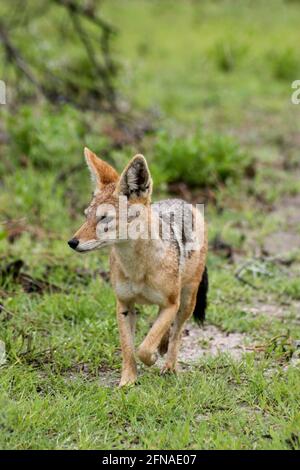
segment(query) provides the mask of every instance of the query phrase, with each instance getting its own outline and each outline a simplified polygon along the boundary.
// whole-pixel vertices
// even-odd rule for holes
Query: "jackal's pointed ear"
[[[91,174],[92,179],[96,186],[100,189],[107,184],[112,183],[118,181],[119,176],[115,169],[107,163],[95,155],[92,151],[85,147],[84,152],[85,158]]]
[[[131,160],[122,173],[118,184],[116,189],[116,193],[126,196],[130,199],[144,199],[149,200],[152,192],[152,181],[148,166],[146,161],[143,155],[138,154]]]

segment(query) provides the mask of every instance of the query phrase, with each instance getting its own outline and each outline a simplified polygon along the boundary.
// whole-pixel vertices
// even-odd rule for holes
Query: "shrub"
[[[274,77],[280,80],[288,80],[292,81],[296,79],[298,75],[299,71],[299,57],[297,57],[293,49],[287,47],[287,49],[270,54],[270,60],[272,72]]]
[[[300,300],[300,279],[298,278],[294,278],[296,279],[289,279],[288,283],[286,283],[283,287],[283,293],[291,298],[295,300]]]
[[[8,131],[11,141],[11,154],[13,163],[24,165],[24,159],[36,168],[41,169],[53,168],[60,169],[76,162],[76,157],[79,157],[78,152],[82,150],[84,135],[84,125],[79,119],[77,111],[67,106],[60,107],[59,110],[46,104],[38,113],[33,106],[22,106],[15,115],[9,117],[7,125]]]
[[[211,55],[215,62],[217,66],[217,68],[223,72],[229,72],[233,71],[240,62],[247,51],[247,47],[232,40],[229,41],[225,39],[224,40],[217,42],[211,51]]]
[[[154,164],[157,168],[154,171],[154,179],[160,179],[156,182],[184,182],[193,187],[200,187],[215,186],[221,182],[225,183],[230,178],[237,178],[242,175],[246,167],[249,163],[249,157],[240,149],[238,145],[231,137],[198,132],[190,137],[184,138],[176,137],[172,137],[163,131],[159,136],[154,149]],[[155,178],[159,173],[158,168],[160,172],[159,178]]]

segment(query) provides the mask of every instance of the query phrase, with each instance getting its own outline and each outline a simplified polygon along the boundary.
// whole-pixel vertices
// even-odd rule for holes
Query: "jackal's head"
[[[144,208],[146,213],[150,205],[152,188],[152,182],[146,160],[142,155],[136,155],[128,164],[120,176],[114,168],[104,161],[99,158],[86,147],[84,151],[86,162],[91,173],[94,189],[92,200],[85,211],[86,221],[68,242],[70,247],[79,252],[85,252],[113,244],[129,238],[120,232],[125,231],[127,236],[130,224],[134,222],[135,216],[135,211],[129,216],[131,206]]]

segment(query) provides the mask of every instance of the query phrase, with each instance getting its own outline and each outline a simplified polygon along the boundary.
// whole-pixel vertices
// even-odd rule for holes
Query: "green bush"
[[[24,106],[20,108],[16,114],[10,116],[7,123],[7,127],[11,142],[11,148],[10,150],[13,163],[23,165],[26,161],[30,164],[39,169],[46,169],[51,168],[60,169],[74,163],[82,152],[84,133],[85,129],[83,124],[79,117],[78,112],[68,106],[63,106],[58,109],[49,105],[45,105],[37,112],[35,107]]]
[[[295,300],[300,300],[300,279],[298,278],[294,278],[296,279],[289,279],[287,283],[285,285],[284,283],[283,292],[284,294]]]
[[[223,72],[230,72],[234,70],[241,61],[245,54],[246,54],[247,48],[244,44],[240,44],[236,41],[223,39],[225,40],[217,42],[211,51],[211,55],[218,69]]]
[[[184,182],[193,187],[200,187],[215,186],[221,182],[225,183],[229,178],[234,179],[240,177],[249,163],[249,156],[242,151],[238,145],[231,137],[227,136],[210,134],[199,132],[188,138],[172,137],[163,131],[159,136],[154,149],[154,179],[158,179],[158,183],[163,181],[170,182]]]
[[[286,48],[285,50],[279,51],[275,53],[274,50],[270,55],[270,60],[272,72],[273,76],[277,79],[282,80],[288,80],[292,81],[298,78],[299,70],[300,70],[299,65],[299,58],[295,53],[294,49],[290,48]]]

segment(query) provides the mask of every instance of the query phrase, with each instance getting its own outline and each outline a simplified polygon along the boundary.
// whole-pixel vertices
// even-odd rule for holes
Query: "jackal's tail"
[[[207,267],[205,267],[202,277],[201,281],[198,288],[196,303],[193,315],[197,323],[203,323],[205,319],[205,313],[207,305],[207,294],[209,285],[208,280],[208,276]]]

